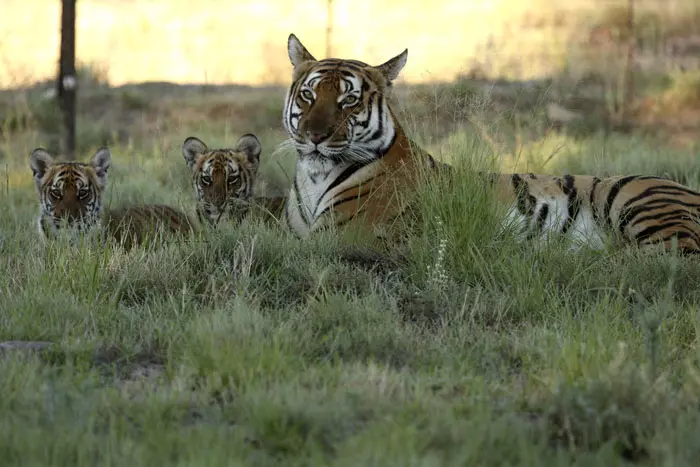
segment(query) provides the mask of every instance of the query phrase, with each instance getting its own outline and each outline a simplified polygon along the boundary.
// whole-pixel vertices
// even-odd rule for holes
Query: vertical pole
[[[625,73],[624,90],[624,98],[621,119],[622,125],[627,125],[629,122],[631,110],[634,100],[635,90],[634,69],[636,42],[636,34],[634,20],[635,8],[635,0],[628,0],[627,24],[628,38],[626,63],[624,73]]]
[[[75,36],[76,14],[76,0],[62,0],[61,29],[59,72],[57,83],[57,94],[63,122],[63,153],[70,158],[75,157],[76,139],[76,101],[77,79],[75,67]]]
[[[332,33],[332,0],[327,0],[327,15],[326,38],[326,58],[330,58],[332,51],[331,45]]]

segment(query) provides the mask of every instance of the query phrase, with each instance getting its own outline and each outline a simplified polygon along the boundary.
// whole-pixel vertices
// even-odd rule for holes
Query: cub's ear
[[[245,154],[250,162],[254,164],[256,168],[259,163],[259,157],[261,153],[262,147],[260,142],[256,136],[252,134],[244,134],[239,140],[236,146],[236,150]]]
[[[308,51],[294,34],[290,34],[288,41],[288,54],[292,65],[296,68],[303,63],[309,61],[317,61]]]
[[[101,147],[103,148],[98,149],[91,161],[91,163],[95,171],[98,178],[98,182],[101,188],[104,188],[107,178],[107,174],[111,165],[111,155],[109,149],[105,147]]]
[[[185,160],[189,168],[192,169],[196,162],[198,156],[205,153],[208,149],[205,143],[199,139],[191,136],[186,139],[183,144],[182,149],[182,153]]]
[[[390,82],[396,79],[401,71],[405,66],[407,61],[408,51],[406,48],[403,52],[393,58],[382,64],[374,68],[382,74]]]
[[[37,148],[32,151],[30,158],[30,167],[33,173],[34,179],[38,185],[49,167],[53,162],[53,158],[45,149],[41,148]]]

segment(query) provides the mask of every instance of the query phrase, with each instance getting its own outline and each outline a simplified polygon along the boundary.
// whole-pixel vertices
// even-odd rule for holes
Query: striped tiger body
[[[406,63],[407,51],[375,68],[357,60],[326,59],[317,61],[293,34],[288,39],[288,53],[294,69],[285,100],[283,123],[298,154],[294,182],[289,194],[285,215],[286,225],[301,238],[325,227],[358,223],[377,232],[376,226],[389,224],[404,212],[406,199],[422,181],[417,175],[425,168],[453,173],[450,166],[436,161],[406,137],[387,100],[393,81]],[[523,239],[545,239],[554,234],[565,234],[575,242],[600,248],[609,240],[619,240],[646,248],[659,246],[671,250],[675,241],[682,252],[700,252],[700,225],[698,221],[700,194],[671,180],[641,175],[607,177],[521,174],[490,174],[486,177],[495,187],[497,196],[510,207],[503,223],[513,223]]]
[[[188,166],[192,170],[193,184],[197,199],[196,212],[201,223],[215,226],[223,219],[229,219],[237,223],[245,217],[253,206],[261,205],[277,214],[282,208],[285,199],[275,198],[254,198],[253,193],[258,171],[261,145],[257,137],[251,134],[242,135],[234,148],[211,149],[202,141],[195,137],[189,137],[184,141],[182,149],[183,156]]]
[[[159,204],[147,204],[111,209],[106,211],[103,219],[104,229],[108,236],[127,249],[135,245],[143,245],[151,241],[159,242],[161,233],[185,236],[194,232],[196,227],[188,215],[180,210],[167,205]]]
[[[127,246],[141,242],[158,229],[168,233],[183,233],[192,231],[194,227],[187,215],[171,207],[162,205],[143,205],[103,211],[102,198],[111,162],[111,155],[107,148],[100,148],[89,163],[75,161],[65,162],[56,162],[48,152],[41,148],[37,148],[30,155],[30,165],[34,178],[40,205],[40,213],[37,220],[40,236],[43,241],[64,234],[74,241],[80,236],[102,235],[106,233],[111,239]]]
[[[392,84],[406,63],[407,50],[379,66],[371,66],[356,60],[328,59],[316,60],[293,34],[288,39],[288,52],[293,68],[292,83],[287,91],[282,121],[298,154],[294,181],[289,193],[285,214],[285,224],[299,236],[304,237],[317,230],[333,226],[353,224],[379,232],[401,214],[405,207],[402,201],[407,193],[415,188],[420,167],[434,167],[436,163],[430,155],[415,147],[403,131],[388,102]]]
[[[494,184],[499,198],[509,204],[506,222],[514,222],[518,233],[525,239],[544,239],[554,234],[565,234],[577,244],[585,244],[594,248],[602,248],[607,242],[612,241],[635,244],[642,248],[661,246],[667,250],[671,249],[676,241],[680,252],[693,253],[700,252],[700,193],[673,181],[659,177],[638,175],[605,177],[567,175],[562,177],[530,174],[490,174],[489,179]]]

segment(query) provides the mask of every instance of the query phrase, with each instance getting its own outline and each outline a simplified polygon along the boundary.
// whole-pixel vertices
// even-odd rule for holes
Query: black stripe
[[[567,218],[562,229],[562,233],[566,233],[571,227],[577,218],[580,211],[581,201],[578,196],[578,192],[575,186],[575,180],[573,176],[569,175],[564,175],[564,182],[561,187],[565,195],[567,195]]]
[[[679,232],[675,232],[664,237],[656,241],[649,241],[643,244],[646,245],[657,245],[669,241],[675,237],[679,240],[686,238],[692,238],[692,239],[696,246],[693,250],[686,247],[679,246],[679,252],[683,254],[690,254],[688,253],[696,254],[700,253],[698,246],[700,243],[697,237],[688,232],[681,231]]]
[[[549,205],[545,203],[542,206],[538,214],[537,221],[535,227],[527,234],[527,239],[531,239],[543,232],[545,223],[549,212]]]
[[[367,190],[367,191],[359,193],[355,195],[343,198],[339,200],[334,202],[323,211],[318,217],[319,217],[333,209],[341,205],[354,200],[358,200],[367,195],[371,190]]]
[[[638,201],[656,194],[677,195],[680,193],[700,197],[700,194],[688,189],[687,188],[669,185],[655,185],[647,188],[636,196],[630,199],[625,203],[625,207],[633,204]]]
[[[337,193],[336,193],[334,197],[337,198],[341,196],[346,193],[346,192],[356,188],[361,185],[365,185],[368,184],[376,179],[377,177],[382,176],[386,174],[386,172],[382,172],[377,174],[366,180],[363,180],[360,184],[349,187],[341,192]]]
[[[517,203],[517,208],[520,213],[529,217],[531,217],[534,213],[536,202],[536,198],[529,193],[529,186],[523,182],[522,178],[517,174],[512,174],[511,180],[516,197]]]
[[[650,214],[639,218],[635,220],[635,224],[637,224],[648,221],[652,221],[657,220],[657,221],[666,220],[678,220],[680,219],[692,222],[694,220],[691,214],[688,210],[684,209],[674,209],[676,210],[666,211],[667,210],[654,214]]]
[[[598,177],[594,177],[590,194],[589,195],[589,202],[595,223],[599,225],[599,215],[597,210],[596,195],[596,186],[602,181]]]
[[[376,107],[378,110],[378,126],[370,138],[370,142],[381,138],[385,131],[384,124],[383,119],[384,121],[384,112],[385,114],[384,105],[384,101],[379,93],[375,93],[380,97],[377,101]]]
[[[356,123],[357,126],[361,127],[365,130],[367,129],[372,119],[374,104],[373,106],[376,93],[373,93],[368,96],[368,101],[367,105],[368,115],[366,120],[362,122],[358,121]],[[362,132],[364,133],[358,135],[358,138],[361,139],[365,136],[366,132]]]
[[[692,209],[700,209],[700,204],[688,203],[681,201],[676,198],[657,198],[640,205],[627,209],[626,216],[628,223],[640,214],[642,214],[652,210],[681,206]]]
[[[640,175],[639,180],[657,180],[668,181],[672,181],[672,180],[666,177],[654,176],[641,176]]]
[[[360,164],[355,163],[346,168],[327,188],[323,195],[324,195],[342,183],[355,173],[355,172],[366,165]]]
[[[298,185],[297,179],[295,176],[294,183],[294,187],[297,203],[297,208],[304,223],[308,226],[311,224],[302,205],[301,194]]]
[[[339,228],[344,226],[353,220],[358,216],[364,213],[365,209],[363,208],[353,213],[346,218],[341,221],[331,224],[327,224],[318,230],[330,229],[332,227]]]
[[[330,183],[326,190],[324,192],[318,199],[313,211],[315,213],[317,210],[319,205],[328,192],[336,187],[345,181],[355,173],[355,172],[366,165],[362,164],[356,164],[351,165],[338,175],[334,181]]]
[[[648,227],[644,229],[638,233],[634,235],[634,239],[639,242],[647,239],[660,231],[670,228],[675,227],[681,227],[686,224],[683,222],[670,222],[672,223],[661,224]]]
[[[618,180],[615,182],[608,193],[604,207],[604,219],[608,227],[611,228],[612,226],[612,220],[610,216],[610,212],[613,204],[619,193],[622,188],[639,177],[638,175],[631,175]]]

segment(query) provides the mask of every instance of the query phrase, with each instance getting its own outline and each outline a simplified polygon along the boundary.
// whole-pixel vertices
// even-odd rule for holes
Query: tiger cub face
[[[45,149],[37,148],[31,153],[30,162],[39,200],[40,210],[38,221],[40,233],[43,239],[62,230],[66,230],[70,233],[85,232],[99,227],[102,204],[102,196],[111,162],[111,156],[108,148],[100,148],[89,163],[73,161],[69,162],[57,162]]]
[[[301,157],[320,157],[338,162],[347,161],[365,161],[374,159],[377,153],[384,151],[394,142],[394,125],[387,101],[392,85],[407,61],[407,50],[379,66],[372,66],[357,60],[329,58],[317,61],[293,33],[288,38],[288,55],[293,66],[292,83],[287,92],[283,114],[283,123]]]
[[[216,226],[221,219],[227,217],[237,222],[247,214],[259,165],[259,158],[261,151],[261,145],[257,137],[251,133],[241,136],[235,148],[209,149],[205,143],[196,137],[188,137],[183,144],[182,151],[185,161],[192,171],[194,186],[197,198],[197,214],[201,222]]]

